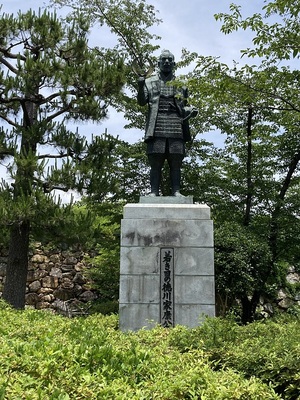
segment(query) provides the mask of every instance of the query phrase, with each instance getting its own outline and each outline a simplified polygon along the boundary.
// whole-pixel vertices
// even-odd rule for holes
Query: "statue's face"
[[[174,58],[173,54],[172,54],[168,52],[164,52],[166,53],[162,53],[159,60],[159,67],[162,72],[167,73],[171,72],[173,69],[175,65]]]

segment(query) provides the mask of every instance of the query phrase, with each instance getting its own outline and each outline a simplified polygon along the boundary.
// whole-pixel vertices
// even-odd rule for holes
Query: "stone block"
[[[169,204],[127,204],[124,208],[124,213],[123,215],[124,219],[171,219],[183,220],[196,219],[210,219],[210,209],[207,205],[203,205]]]
[[[145,328],[149,329],[154,327],[159,324],[160,308],[160,304],[120,304],[119,312],[120,312],[119,322],[120,330],[125,331],[130,330],[135,331],[139,329]]]
[[[159,274],[159,262],[160,252],[158,247],[122,247],[121,249],[120,266],[121,274]]]
[[[120,280],[120,286],[122,289],[120,292],[119,302],[122,303],[159,303],[160,278],[159,275],[121,275]]]
[[[214,251],[213,247],[197,247],[193,248],[189,247],[187,248],[177,248],[174,253],[175,259],[175,275],[190,275],[194,276],[203,275],[214,275]]]
[[[214,302],[215,291],[214,288],[214,277],[208,276],[175,276],[174,291],[175,300],[175,304],[213,304]]]
[[[176,204],[174,205],[181,204],[193,204],[193,197],[191,196],[176,197],[172,196],[158,196],[154,197],[150,196],[140,196],[139,201],[139,205],[140,203],[147,204]]]
[[[33,282],[29,284],[29,290],[32,292],[36,292],[41,288],[41,284],[40,281],[33,281]]]
[[[185,202],[176,205],[173,200],[166,199],[160,203],[157,199],[151,203],[144,202],[137,204],[129,204],[124,207],[124,217],[121,224],[120,298],[119,296],[120,329],[125,331],[152,327],[158,324],[168,327],[177,324],[193,327],[198,326],[204,315],[215,316],[214,265],[213,236],[213,224],[210,218],[210,210],[208,206],[191,204]]]
[[[121,225],[121,246],[140,247],[151,247],[155,246],[160,247],[213,247],[212,227],[212,221],[208,220],[180,220],[174,219],[170,220],[154,219],[123,219]]]

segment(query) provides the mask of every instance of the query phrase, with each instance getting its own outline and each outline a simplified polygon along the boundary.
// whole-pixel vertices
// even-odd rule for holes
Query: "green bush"
[[[183,329],[180,335],[170,335],[170,343],[182,352],[193,349],[200,349],[204,350],[212,366],[215,370],[231,368],[246,378],[257,377],[266,384],[272,386],[282,399],[300,400],[300,371],[299,367],[300,353],[300,319],[294,316],[282,315],[274,319],[254,322],[245,326],[240,326],[230,319],[208,318],[202,326],[191,330]]]
[[[293,342],[293,337],[299,343],[299,321],[291,316],[288,320],[263,324],[258,322],[242,328],[230,320],[207,319],[201,328],[190,329],[180,326],[170,329],[165,329],[158,326],[152,330],[124,333],[118,330],[118,319],[116,315],[104,316],[99,314],[69,319],[43,311],[34,310],[16,311],[0,303],[0,399],[14,400],[23,399],[27,400],[112,399],[165,399],[240,400],[297,399],[296,382],[296,366],[299,359],[299,345]],[[282,394],[276,394],[274,389],[279,390]],[[281,346],[282,354],[278,351]]]

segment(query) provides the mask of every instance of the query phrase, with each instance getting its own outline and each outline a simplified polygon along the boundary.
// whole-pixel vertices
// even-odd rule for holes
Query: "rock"
[[[65,264],[74,266],[74,265],[78,263],[78,262],[77,258],[70,256],[68,256],[64,261]]]
[[[68,290],[60,288],[57,288],[53,293],[53,294],[55,297],[56,298],[65,301],[74,298],[74,292],[72,290]]]
[[[295,302],[291,299],[286,297],[279,301],[278,306],[284,309],[287,309],[295,304]]]
[[[61,270],[64,272],[69,272],[73,270],[73,265],[70,265],[64,264],[61,266]]]
[[[36,280],[29,284],[29,291],[32,292],[36,292],[41,288],[41,284],[39,280]]]
[[[46,302],[45,302],[41,301],[43,302],[39,302],[36,304],[36,308],[39,309],[46,309],[50,307],[50,303]]]
[[[36,305],[39,301],[40,303],[40,298],[37,293],[28,293],[27,295],[26,293],[25,300],[26,304],[31,305]]]
[[[73,279],[75,272],[73,271],[69,271],[71,272],[62,273],[62,281],[64,281],[66,279],[73,280]]]
[[[277,296],[278,300],[281,300],[286,298],[287,296],[283,289],[280,289]]]
[[[64,278],[63,283],[62,281],[61,287],[64,289],[72,289],[74,288],[74,284],[70,279]]]
[[[61,314],[68,316],[69,316],[69,308],[68,303],[59,299],[56,299],[52,304],[52,308]]]
[[[32,258],[31,259],[32,262],[35,263],[44,263],[45,257],[43,254],[34,254]]]
[[[86,302],[94,300],[97,298],[97,295],[91,291],[87,291],[83,292],[79,297],[81,301]]]
[[[286,277],[287,282],[292,284],[299,283],[300,281],[300,275],[298,273],[292,272],[294,273],[288,273],[288,275]]]
[[[271,303],[267,303],[265,304],[264,304],[263,308],[265,312],[269,315],[273,315],[274,311],[274,309]]]
[[[44,278],[46,275],[47,277],[47,272],[46,270],[34,269],[36,270],[32,270],[28,271],[27,277],[27,281],[30,282]]]
[[[47,303],[53,302],[55,298],[53,294],[49,294],[42,297],[42,299],[43,302],[49,302]]]
[[[53,276],[45,276],[42,280],[42,286],[45,287],[53,288],[53,289],[58,287],[59,283],[58,278]]]
[[[55,263],[60,263],[60,255],[58,254],[51,254],[49,258],[52,263],[57,264]]]
[[[38,291],[37,293],[43,295],[45,295],[53,293],[54,289],[46,287],[41,287]]]
[[[83,270],[84,268],[84,264],[82,262],[78,262],[75,266],[74,268],[76,272],[79,272]]]
[[[50,271],[50,274],[48,275],[53,276],[59,278],[63,277],[62,276],[62,272],[61,269],[56,267],[52,267]]]
[[[32,263],[30,259],[28,262],[28,272],[30,270],[34,270],[36,268],[36,264]]]
[[[73,280],[73,282],[78,284],[81,285],[87,282],[87,281],[84,277],[81,272],[77,272]]]

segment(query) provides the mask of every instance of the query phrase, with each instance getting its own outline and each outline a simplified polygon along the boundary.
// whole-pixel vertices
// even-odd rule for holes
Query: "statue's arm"
[[[197,116],[198,114],[198,109],[188,104],[188,95],[189,97],[188,89],[185,87],[183,87],[182,91],[183,99],[182,103],[184,112],[184,120],[188,120]]]
[[[137,101],[140,106],[145,106],[148,102],[148,91],[145,83],[145,79],[142,77],[140,77],[138,81],[138,88]]]

